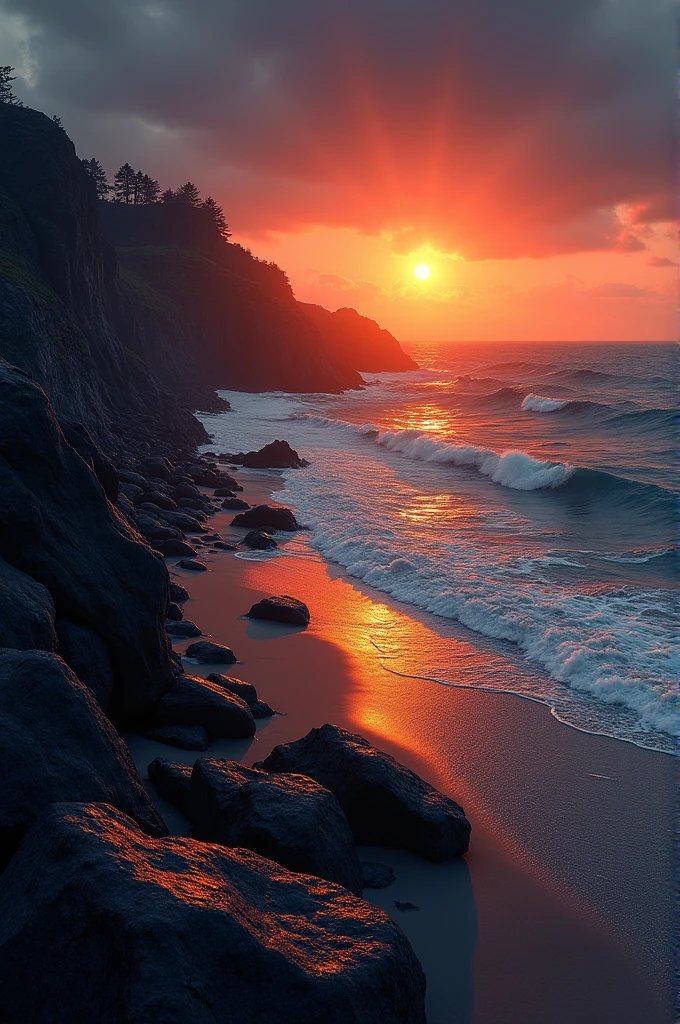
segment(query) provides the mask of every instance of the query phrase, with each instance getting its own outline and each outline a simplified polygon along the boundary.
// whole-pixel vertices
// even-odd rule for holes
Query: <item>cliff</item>
[[[419,368],[414,360],[402,350],[396,338],[387,330],[380,328],[377,322],[361,315],[354,309],[345,307],[332,312],[318,305],[299,303],[306,315],[317,328],[328,351],[340,358],[359,371],[370,372],[406,371]]]

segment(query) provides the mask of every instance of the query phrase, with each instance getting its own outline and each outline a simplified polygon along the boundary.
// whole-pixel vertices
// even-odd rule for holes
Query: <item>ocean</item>
[[[273,557],[294,557],[309,543],[320,556],[414,617],[425,618],[435,640],[420,650],[389,630],[389,621],[376,622],[374,641],[389,671],[450,686],[463,685],[510,691],[546,703],[566,725],[673,752],[680,732],[678,698],[676,349],[670,344],[424,344],[403,345],[421,368],[402,374],[364,374],[366,389],[341,395],[219,392],[232,404],[233,412],[200,416],[214,440],[205,449],[230,452],[258,448],[276,438],[285,439],[311,463],[307,469],[287,472],[277,499],[292,506],[308,532]],[[479,649],[479,659],[458,659],[456,640],[462,638]],[[504,655],[504,672],[485,670],[489,651]]]

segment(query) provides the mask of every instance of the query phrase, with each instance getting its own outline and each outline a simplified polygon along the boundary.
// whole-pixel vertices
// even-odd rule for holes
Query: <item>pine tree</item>
[[[225,218],[223,210],[210,195],[200,205],[210,216],[223,239],[228,240],[232,233],[229,228]]]
[[[144,175],[141,171],[136,171],[133,177],[132,184],[132,202],[134,205],[138,205],[142,203],[142,195]]]
[[[11,66],[0,66],[0,103],[17,106],[23,105],[13,92],[11,83],[16,80],[16,76],[11,73],[16,69]]]
[[[172,203],[177,201],[177,195],[175,191],[171,189],[167,189],[161,194],[160,201],[163,203]]]
[[[196,185],[189,181],[177,189],[176,196],[178,201],[191,206],[198,207],[200,204],[200,192]]]
[[[134,200],[134,186],[136,173],[128,162],[121,166],[114,176],[113,190],[116,201],[127,204],[131,204]]]
[[[108,193],[112,191],[112,187],[109,183],[107,177],[106,172],[100,162],[95,158],[88,159],[84,158],[82,160],[83,167],[94,182],[98,199],[102,200],[107,198]]]
[[[144,173],[139,184],[139,197],[137,201],[146,205],[158,202],[161,190],[159,182],[151,178],[148,174]]]
[[[52,120],[55,125],[63,130],[63,123],[61,119],[58,115],[54,114],[52,117]]]

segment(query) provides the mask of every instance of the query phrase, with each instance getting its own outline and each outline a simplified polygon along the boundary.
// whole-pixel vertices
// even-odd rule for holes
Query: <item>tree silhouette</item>
[[[139,184],[137,201],[142,204],[152,204],[158,202],[161,190],[159,182],[145,173],[141,177]]]
[[[0,66],[0,103],[17,106],[23,105],[13,92],[11,83],[16,80],[16,76],[11,74],[16,69],[11,66]]]
[[[119,169],[114,176],[113,190],[115,199],[126,204],[130,204],[134,202],[134,192],[136,173],[129,163],[125,162]]]
[[[112,187],[109,183],[107,177],[106,172],[100,162],[95,158],[88,159],[84,158],[82,160],[83,167],[94,182],[98,200],[106,199],[109,192],[112,191]]]
[[[232,233],[229,228],[225,218],[223,210],[210,195],[199,206],[208,213],[213,221],[223,239],[228,240]]]
[[[176,194],[176,198],[179,202],[196,207],[200,205],[200,192],[196,185],[189,181],[177,189]]]
[[[55,125],[63,130],[63,123],[61,119],[58,115],[54,114],[52,117],[52,120]]]
[[[160,201],[163,203],[173,203],[177,201],[177,195],[175,191],[171,189],[167,189],[161,194]]]

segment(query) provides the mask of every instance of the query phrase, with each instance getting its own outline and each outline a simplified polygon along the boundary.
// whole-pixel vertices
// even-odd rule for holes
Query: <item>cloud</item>
[[[651,255],[646,262],[648,266],[657,268],[662,267],[677,267],[678,263],[675,261],[666,257],[662,257],[654,255]]]
[[[397,246],[425,244],[472,259],[546,255],[596,249],[635,251],[645,247],[630,224],[623,226],[615,208],[629,203],[640,225],[673,217],[674,51],[674,0],[392,0],[231,0],[230,4],[207,0],[119,0],[106,4],[83,0],[0,0],[0,63],[14,63],[25,74],[19,90],[26,102],[60,115],[83,155],[96,154],[111,169],[127,159],[171,185],[190,176],[221,200],[236,231],[296,230],[311,225],[354,227],[368,233],[391,232]]]

